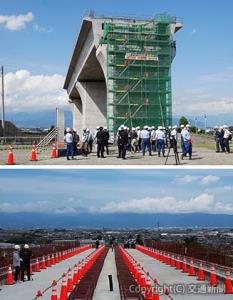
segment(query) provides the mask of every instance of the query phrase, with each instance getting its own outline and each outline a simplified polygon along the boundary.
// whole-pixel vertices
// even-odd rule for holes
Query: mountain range
[[[233,215],[192,213],[188,214],[145,214],[125,213],[103,214],[95,214],[85,213],[68,215],[60,214],[23,213],[0,213],[0,227],[5,228],[38,228],[36,227],[45,228],[100,228],[104,227],[113,228],[155,228],[159,222],[160,227],[194,228],[192,227],[233,227]]]

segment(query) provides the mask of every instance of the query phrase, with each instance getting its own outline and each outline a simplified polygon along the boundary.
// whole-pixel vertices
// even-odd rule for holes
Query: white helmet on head
[[[145,124],[144,129],[148,129],[148,126],[146,125]]]
[[[158,126],[158,129],[161,130],[164,128],[162,126]]]
[[[152,126],[151,129],[154,130],[155,128],[155,126]]]
[[[182,125],[180,125],[180,128],[184,128],[185,127],[182,123]]]
[[[85,130],[88,132],[91,130],[88,128]]]
[[[214,129],[218,129],[218,126],[214,126]]]
[[[71,128],[67,127],[66,130],[66,132],[71,132]]]
[[[107,130],[107,128],[108,127],[104,126],[104,130]]]
[[[172,126],[169,126],[168,129],[172,129]]]
[[[24,247],[25,249],[29,249],[29,245],[27,244],[25,244]]]
[[[189,128],[191,127],[190,124],[187,124],[186,127]]]
[[[123,130],[124,129],[124,125],[121,125],[120,128],[120,130]]]
[[[19,250],[20,248],[20,246],[19,245],[15,245],[14,248],[15,250]]]
[[[223,128],[226,129],[229,127],[226,125],[224,125]]]
[[[96,130],[100,130],[99,129],[100,126],[97,126],[96,129]]]
[[[124,126],[124,130],[128,130],[128,127],[126,126]]]
[[[132,127],[132,131],[135,131],[135,127]]]
[[[177,129],[177,125],[175,125],[174,124],[173,129]]]

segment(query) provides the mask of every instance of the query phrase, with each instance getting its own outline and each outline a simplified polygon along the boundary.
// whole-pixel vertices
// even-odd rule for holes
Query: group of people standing
[[[182,151],[181,160],[188,155],[191,160],[192,154],[192,141],[189,124],[185,125],[187,126],[181,125],[180,131],[176,125],[167,129],[162,126],[158,126],[158,128],[146,126],[144,126],[142,130],[139,126],[131,129],[123,125],[119,127],[116,137],[116,143],[118,147],[118,158],[125,160],[127,151],[130,152],[141,152],[144,157],[147,151],[151,157],[152,152],[158,152],[158,157],[165,156],[165,148],[168,147],[173,148],[174,153],[178,153],[177,149],[178,133],[179,132],[181,136],[181,145]],[[86,156],[93,151],[93,144],[96,143],[96,152],[98,158],[106,158],[105,153],[109,156],[109,147],[108,149],[110,135],[106,127],[98,126],[95,133],[93,135],[88,128],[84,129],[81,138],[75,129],[66,128],[65,139],[67,146],[67,159],[73,159],[75,154],[77,154],[77,146],[78,144],[83,155]]]
[[[32,251],[29,249],[29,245],[27,244],[23,245],[25,246],[20,247],[19,245],[15,245],[13,255],[13,265],[15,270],[14,275],[14,280],[16,283],[19,282],[23,282],[25,279],[25,272],[27,275],[27,279],[30,280],[31,278],[31,273],[30,264],[32,255]]]
[[[232,136],[228,126],[226,125],[218,127],[219,126],[215,126],[214,129],[214,136],[216,144],[216,152],[219,153],[219,152],[226,153],[226,154],[230,153],[230,141],[232,138]]]

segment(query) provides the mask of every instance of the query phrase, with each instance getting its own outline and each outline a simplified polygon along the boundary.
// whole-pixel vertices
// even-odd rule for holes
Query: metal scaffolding
[[[172,125],[172,105],[171,82],[171,65],[174,55],[175,45],[171,31],[171,23],[174,23],[174,19],[167,15],[160,15],[153,20],[141,23],[111,23],[106,21],[104,24],[104,34],[101,42],[106,45],[107,55],[107,122],[110,132],[116,133],[119,126],[123,124],[129,127],[133,127],[146,125],[151,126],[157,126],[161,125],[166,127]]]

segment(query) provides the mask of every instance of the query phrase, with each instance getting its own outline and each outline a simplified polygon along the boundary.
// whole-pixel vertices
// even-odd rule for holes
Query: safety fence
[[[220,282],[225,282],[225,293],[233,293],[232,284],[232,278],[233,270],[224,266],[219,265],[215,264],[211,264],[202,260],[193,259],[192,257],[185,256],[181,256],[176,254],[145,247],[136,244],[136,249],[141,252],[169,266],[188,274],[190,276],[197,277],[197,280],[204,281],[208,280],[211,286],[216,286]]]

